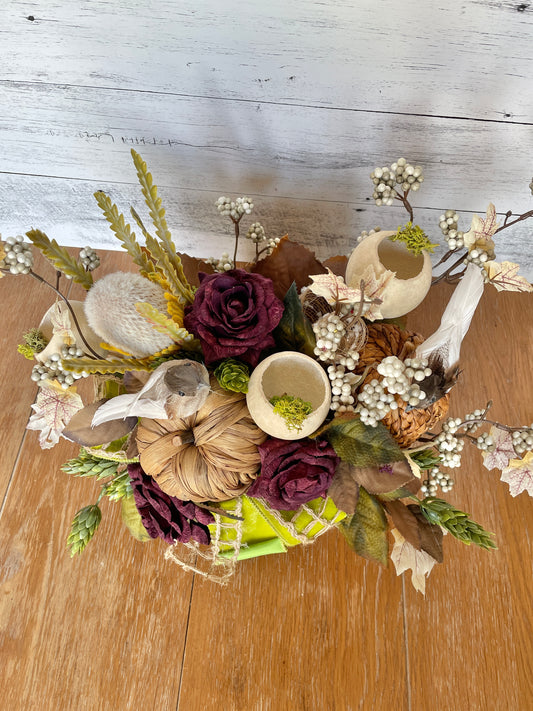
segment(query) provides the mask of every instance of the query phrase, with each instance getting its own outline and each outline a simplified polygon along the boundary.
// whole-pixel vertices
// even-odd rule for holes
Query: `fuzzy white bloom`
[[[90,327],[103,341],[136,357],[144,357],[160,351],[172,344],[170,337],[155,330],[138,312],[134,306],[138,303],[147,302],[163,313],[166,313],[166,302],[163,289],[140,275],[133,273],[114,272],[96,281],[89,291],[85,303],[85,312]]]

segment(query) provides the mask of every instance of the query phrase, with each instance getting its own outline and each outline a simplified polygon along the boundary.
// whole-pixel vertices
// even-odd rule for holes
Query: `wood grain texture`
[[[507,484],[498,481],[498,472],[485,470],[478,451],[466,445],[460,472],[454,477],[457,483],[448,499],[496,534],[498,551],[490,552],[464,546],[449,536],[445,542],[445,562],[431,573],[425,602],[407,584],[405,601],[412,709],[437,707],[446,711],[463,707],[476,711],[492,708],[527,709],[533,707],[532,661],[533,645],[533,617],[529,600],[533,577],[533,500],[524,493],[512,500]],[[450,414],[460,416],[484,405],[493,398],[490,418],[511,425],[529,424],[533,419],[533,374],[529,364],[533,350],[533,300],[531,295],[501,294],[487,288],[463,346],[461,358],[464,368],[460,387],[453,392]],[[438,310],[429,311],[438,296],[443,296],[450,290],[442,289],[428,304],[421,307],[410,321],[420,329],[429,333],[438,321]]]
[[[2,44],[8,60],[0,70],[1,79],[219,97],[235,99],[429,115],[486,118],[496,120],[531,121],[533,105],[530,83],[533,67],[531,48],[532,10],[528,3],[467,0],[447,4],[437,1],[404,0],[400,6],[392,0],[325,3],[312,0],[253,2],[244,6],[237,0],[222,3],[165,0],[89,1],[48,0],[46,4],[8,0],[2,4]]]
[[[247,102],[95,88],[5,82],[0,84],[0,102],[11,107],[2,124],[2,172],[132,183],[130,147],[140,151],[161,184],[173,188],[208,189],[219,193],[266,195],[313,200],[360,201],[373,194],[369,176],[375,165],[388,164],[402,155],[425,168],[426,183],[414,199],[415,204],[430,207],[454,206],[458,210],[484,210],[490,198],[515,211],[529,208],[531,195],[527,187],[532,175],[529,157],[533,148],[533,124],[517,124],[341,111],[334,109]],[[157,116],[157,121],[147,121],[148,116]]]

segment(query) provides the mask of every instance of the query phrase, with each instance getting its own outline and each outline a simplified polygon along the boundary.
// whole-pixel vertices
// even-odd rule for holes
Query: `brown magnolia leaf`
[[[353,467],[354,471],[354,479],[370,493],[377,495],[389,493],[404,486],[414,478],[411,469],[406,460],[400,461],[382,465],[365,467]]]
[[[213,266],[198,258],[192,257],[184,253],[177,253],[182,263],[184,273],[187,280],[192,286],[199,286],[200,282],[198,276],[198,272],[204,272],[208,274],[213,274],[214,270]]]
[[[63,436],[68,439],[86,447],[92,447],[114,441],[123,437],[129,433],[137,424],[137,417],[129,417],[125,419],[113,420],[94,427],[91,426],[92,420],[96,410],[107,400],[103,399],[91,404],[78,411],[70,420],[69,424],[63,431]]]
[[[421,548],[421,542],[420,531],[417,518],[404,503],[398,500],[385,502],[385,508],[392,520],[395,526],[406,540],[415,548],[418,550]]]
[[[326,269],[316,258],[313,252],[301,245],[290,240],[285,235],[270,255],[259,261],[252,267],[251,271],[262,275],[273,280],[275,294],[279,299],[283,300],[292,283],[295,282],[298,291],[311,282],[310,275],[326,273]]]
[[[334,274],[343,278],[344,280],[348,261],[348,256],[338,255],[329,258],[323,262],[323,266],[327,269],[329,268]]]
[[[346,462],[341,461],[330,484],[328,491],[328,495],[339,509],[348,514],[354,514],[357,506],[359,491],[359,485],[355,480],[353,474],[355,467]]]
[[[407,507],[417,519],[419,528],[420,540],[420,547],[439,563],[442,563],[443,559],[442,543],[443,537],[442,529],[437,525],[430,524],[422,513],[418,504],[412,504]]]

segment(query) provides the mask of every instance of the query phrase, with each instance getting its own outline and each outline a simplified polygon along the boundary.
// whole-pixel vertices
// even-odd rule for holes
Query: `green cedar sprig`
[[[478,523],[469,518],[469,515],[455,508],[454,506],[443,500],[435,497],[429,497],[417,501],[422,513],[431,524],[439,525],[459,540],[468,545],[473,543],[487,550],[497,548],[492,538],[494,534],[487,531]]]

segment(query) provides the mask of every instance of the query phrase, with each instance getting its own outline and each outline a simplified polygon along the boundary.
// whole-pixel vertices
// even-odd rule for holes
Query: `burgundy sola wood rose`
[[[307,439],[292,441],[270,438],[259,446],[261,461],[261,473],[247,492],[247,496],[263,498],[272,508],[279,510],[291,510],[320,496],[325,496],[340,460],[329,443],[324,440],[318,441]]]
[[[208,545],[210,541],[210,533],[207,525],[215,520],[210,512],[196,505],[192,502],[184,502],[163,492],[153,478],[146,474],[139,464],[129,464],[128,470],[136,506],[141,516],[142,522],[147,532],[151,538],[161,538],[171,545],[176,541],[186,543],[192,539],[199,543]]]
[[[193,303],[187,310],[184,321],[185,328],[192,333],[200,340],[206,364],[231,357],[237,357],[253,366],[257,365],[261,352],[275,345],[272,332],[279,323],[284,310],[283,303],[275,296],[272,281],[268,278],[239,269],[235,269],[227,272],[209,275],[200,273],[200,284]]]

